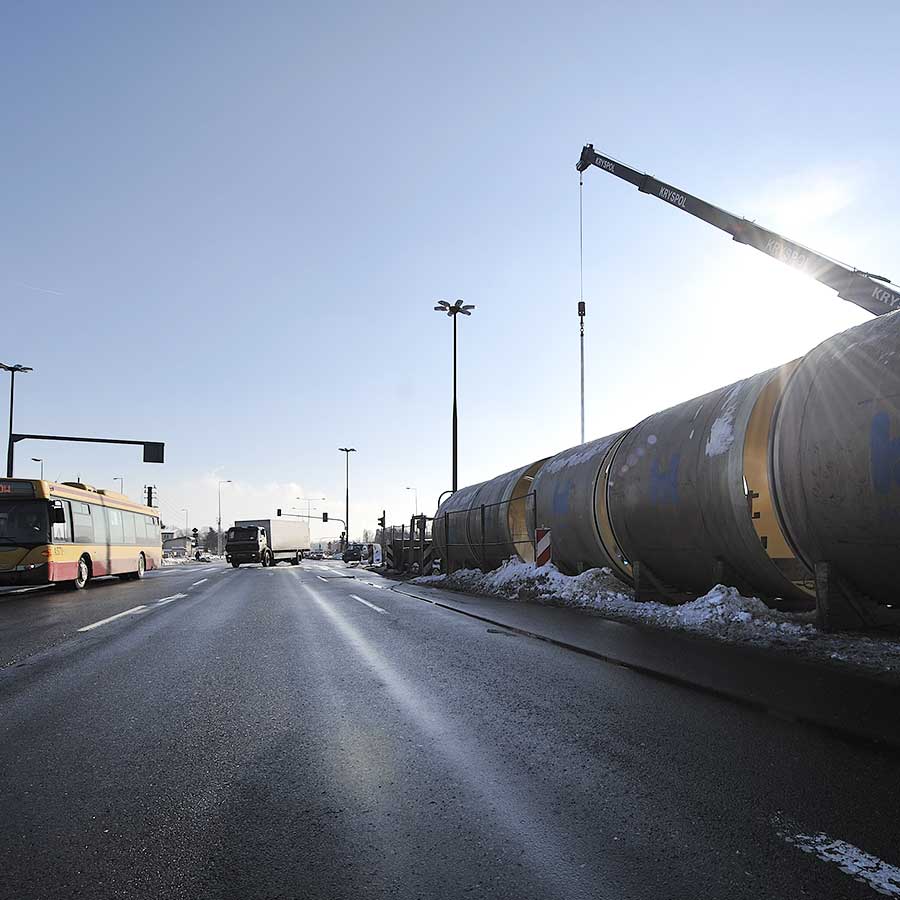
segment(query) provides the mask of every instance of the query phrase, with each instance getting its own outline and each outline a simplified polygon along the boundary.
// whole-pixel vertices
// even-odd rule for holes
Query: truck
[[[278,518],[274,519],[239,520],[227,531],[225,549],[226,560],[236,569],[243,563],[259,562],[263,567],[274,566],[283,561],[298,565],[303,555],[310,547],[308,522]]]

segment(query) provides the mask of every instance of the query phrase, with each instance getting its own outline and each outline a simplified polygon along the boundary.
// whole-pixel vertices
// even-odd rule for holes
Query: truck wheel
[[[240,565],[240,563],[233,559],[231,563],[234,568],[238,568]]]
[[[298,553],[291,561],[291,565],[295,566],[300,564],[300,557]]]

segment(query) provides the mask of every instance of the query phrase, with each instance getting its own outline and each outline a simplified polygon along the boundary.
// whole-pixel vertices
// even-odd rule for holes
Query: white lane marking
[[[789,844],[824,861],[833,863],[843,872],[855,880],[865,883],[876,892],[885,896],[900,897],[900,868],[893,866],[847,842],[832,838],[822,832],[814,834],[790,834],[779,831],[779,835]]]
[[[378,612],[385,615],[387,611],[370,602],[354,594],[350,594],[350,597]]]
[[[321,580],[325,582],[327,582],[329,579],[324,576],[318,575],[316,577]]]
[[[79,632],[83,632],[91,630],[123,617],[135,614],[143,611],[147,608],[144,604],[99,621],[88,625],[78,629]]]
[[[377,589],[382,590],[385,588],[382,586],[366,580],[365,584],[366,584]]]
[[[183,593],[177,593],[177,594],[155,601],[155,605],[163,605],[175,601],[175,600],[187,597],[187,595]]]
[[[190,585],[190,587],[198,586],[199,585],[207,581],[208,581],[207,577],[202,579]]]

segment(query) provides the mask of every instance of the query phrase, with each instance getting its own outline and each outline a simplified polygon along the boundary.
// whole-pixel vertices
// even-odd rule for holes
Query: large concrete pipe
[[[607,482],[612,458],[626,431],[571,448],[552,457],[545,463],[535,477],[534,488],[537,504],[537,525],[551,529],[552,561],[566,574],[577,574],[591,567],[606,566],[614,570],[618,576],[627,581],[631,579],[631,567],[615,540],[608,515]]]
[[[446,564],[445,569],[449,571],[461,568],[470,568],[478,565],[478,559],[471,547],[468,537],[468,511],[483,483],[460,488],[443,502],[435,515],[432,530],[433,542],[438,548]]]
[[[433,537],[450,569],[480,567],[486,571],[496,567],[510,557],[533,562],[533,537],[534,507],[532,483],[544,460],[540,460],[506,473],[488,481],[461,489],[444,501],[435,515]]]
[[[486,571],[496,567],[507,559],[515,557],[527,562],[534,561],[533,543],[534,513],[533,480],[545,461],[540,460],[499,476],[481,484],[468,513],[468,535],[471,548],[481,568]]]
[[[778,407],[773,453],[777,506],[795,549],[809,567],[818,569],[820,591],[843,600],[854,613],[848,624],[878,624],[887,606],[900,606],[900,312],[885,315],[830,338],[804,357],[791,378]]]
[[[649,417],[629,431],[615,450],[608,477],[609,519],[624,556],[632,565],[638,563],[651,582],[679,591],[703,593],[720,580],[771,598],[780,598],[785,605],[811,606],[812,574],[796,558],[773,512],[768,460],[773,409],[796,362],[711,392]]]
[[[900,364],[900,310],[830,338],[803,358],[650,416],[630,430],[594,441],[458,492],[440,508],[434,538],[453,566],[477,564],[487,569],[514,554],[531,559],[531,544],[521,539],[535,524],[551,528],[554,560],[563,571],[574,573],[592,566],[609,566],[621,579],[652,584],[653,592],[700,593],[722,580],[785,606],[811,607],[815,599],[824,625],[870,625],[900,620]],[[534,520],[529,516],[528,494],[535,492]],[[444,537],[445,521],[450,523],[450,541]]]

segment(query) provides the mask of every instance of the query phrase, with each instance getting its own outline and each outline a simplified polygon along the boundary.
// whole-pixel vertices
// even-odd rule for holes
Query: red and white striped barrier
[[[537,528],[535,531],[535,564],[539,567],[550,563],[552,557],[551,548],[551,534],[550,529]]]

